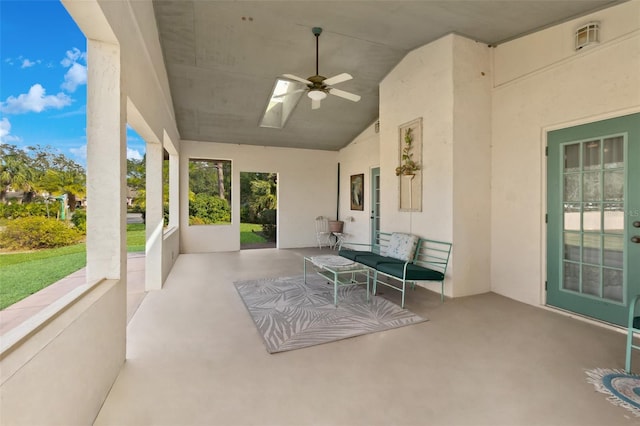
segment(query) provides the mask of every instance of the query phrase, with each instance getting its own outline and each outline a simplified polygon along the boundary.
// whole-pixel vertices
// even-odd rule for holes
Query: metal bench
[[[626,352],[625,369],[627,373],[631,374],[631,363],[632,351],[633,349],[640,350],[640,345],[634,345],[634,333],[640,333],[640,316],[636,316],[636,309],[637,305],[640,300],[640,295],[636,295],[632,301],[629,307],[628,326],[627,335]]]
[[[441,301],[444,301],[444,281],[452,247],[451,243],[423,238],[418,238],[414,253],[406,260],[388,256],[387,250],[394,234],[380,232],[378,236],[379,246],[368,244],[347,242],[343,246],[362,248],[368,247],[368,250],[359,250],[348,248],[340,248],[339,255],[369,267],[373,272],[373,294],[376,294],[378,284],[392,288],[402,293],[402,300],[401,305],[404,309],[406,287],[409,282],[414,289],[417,281],[428,281],[441,282]],[[378,279],[380,275],[396,280],[402,283],[400,287]]]

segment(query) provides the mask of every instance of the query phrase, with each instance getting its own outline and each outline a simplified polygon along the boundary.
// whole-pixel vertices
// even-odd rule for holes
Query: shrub
[[[0,216],[9,219],[15,219],[23,217],[38,216],[47,217],[47,206],[48,208],[49,216],[54,218],[57,217],[60,207],[60,202],[58,201],[50,202],[48,206],[42,201],[39,202],[23,203],[0,204]]]
[[[26,217],[13,220],[7,223],[5,230],[0,235],[0,247],[12,249],[35,249],[59,247],[73,244],[77,242],[81,239],[81,233],[72,228],[64,222],[53,219],[42,217]]]
[[[222,199],[216,196],[209,195],[204,193],[200,193],[195,195],[193,199],[189,202],[190,225],[201,224],[230,223],[231,219],[231,213],[229,205],[226,199]],[[198,223],[194,222],[191,218],[198,218]]]
[[[76,209],[73,213],[71,220],[75,227],[78,231],[84,234],[86,234],[86,210],[78,209]]]
[[[277,228],[276,226],[277,210],[273,209],[266,209],[258,214],[259,220],[262,225],[262,231],[264,235],[268,241],[276,241],[276,232]]]

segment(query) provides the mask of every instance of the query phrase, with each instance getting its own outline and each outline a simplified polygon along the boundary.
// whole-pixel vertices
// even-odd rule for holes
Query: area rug
[[[601,369],[595,369],[586,371],[588,382],[592,383],[599,392],[609,395],[607,399],[614,404],[623,407],[632,412],[635,416],[640,417],[640,376],[632,374],[627,374],[624,370]]]
[[[333,303],[333,284],[329,284],[328,280],[315,274],[308,274],[306,285],[302,276],[274,278],[235,282],[235,286],[265,342],[268,353],[277,353],[321,344],[423,322],[427,320],[381,297],[371,296],[369,303],[366,299],[366,288],[359,286],[344,286],[339,288],[337,308]]]

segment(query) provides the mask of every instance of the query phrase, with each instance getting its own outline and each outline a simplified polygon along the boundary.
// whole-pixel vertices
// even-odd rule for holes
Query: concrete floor
[[[94,425],[495,425],[638,425],[640,420],[624,409],[611,404],[586,381],[585,370],[595,368],[623,368],[625,335],[550,311],[516,302],[493,293],[439,302],[439,295],[420,288],[407,296],[407,309],[431,319],[424,323],[270,356],[232,283],[237,280],[302,274],[302,256],[318,253],[318,249],[294,250],[265,249],[225,253],[180,255],[162,291],[148,293],[128,326],[127,359]],[[385,296],[397,302],[399,293],[387,290]]]

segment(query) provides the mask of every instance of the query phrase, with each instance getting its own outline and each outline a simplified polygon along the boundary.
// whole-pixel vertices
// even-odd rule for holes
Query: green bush
[[[80,209],[76,209],[73,213],[71,220],[75,227],[78,231],[84,234],[86,234],[86,210]]]
[[[226,199],[222,199],[216,196],[209,195],[204,193],[200,193],[195,195],[193,199],[189,202],[190,225],[202,224],[231,223],[231,211],[228,203]]]
[[[48,207],[49,217],[56,218],[60,208],[60,202],[56,201],[50,202],[48,206],[42,201],[34,202],[19,204],[20,203],[2,204],[0,202],[0,217],[11,219],[17,219],[17,218],[34,216],[47,217],[47,207]]]
[[[26,217],[13,220],[8,222],[4,231],[0,233],[0,247],[16,250],[23,249],[35,249],[59,247],[73,244],[79,241],[82,236],[80,232],[72,228],[64,222],[53,219],[42,217]]]
[[[276,226],[277,210],[273,209],[266,209],[258,214],[259,221],[262,225],[262,231],[264,235],[268,241],[276,241],[276,232],[277,228]]]

